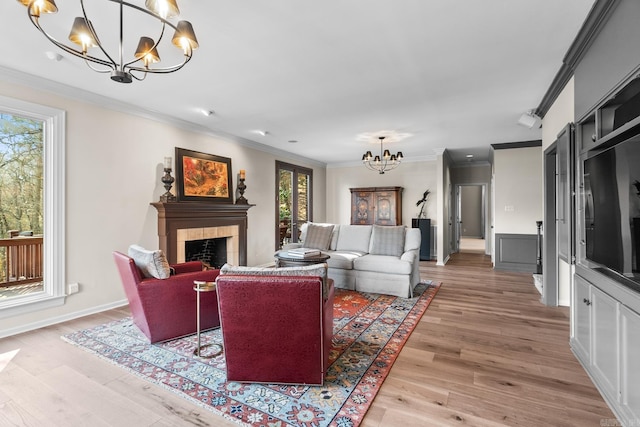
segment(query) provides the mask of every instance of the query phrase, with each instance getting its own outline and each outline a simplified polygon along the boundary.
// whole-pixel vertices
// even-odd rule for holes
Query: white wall
[[[551,145],[557,139],[557,135],[565,128],[568,123],[575,121],[574,94],[574,78],[572,77],[557,98],[548,111],[543,120],[543,126],[542,139],[543,151]],[[558,301],[559,305],[566,306],[570,306],[570,290],[573,274],[573,266],[561,259],[558,259]],[[555,238],[555,236],[545,236],[545,238]]]
[[[429,189],[431,193],[425,209],[428,218],[432,218],[432,224],[436,226],[436,200],[438,191],[436,179],[436,161],[404,162],[397,168],[382,175],[368,169],[361,165],[345,167],[331,167],[327,168],[326,200],[332,201],[326,205],[326,220],[331,223],[350,224],[351,202],[350,188],[363,187],[374,187],[399,186],[404,188],[402,198],[402,220],[404,225],[411,226],[411,218],[417,217],[419,210],[415,203],[421,199],[425,190]]]
[[[561,130],[569,123],[574,122],[574,78],[572,77],[547,112],[542,121],[542,151],[549,147],[556,139]]]
[[[541,147],[528,147],[526,148],[500,149],[494,151],[495,191],[494,196],[495,210],[494,225],[496,234],[537,234],[536,221],[542,220],[543,216],[542,203],[542,177],[543,173]]]
[[[311,161],[305,163],[298,158],[277,157],[273,154],[249,148],[224,138],[192,132],[161,122],[107,109],[96,105],[63,97],[4,80],[0,76],[0,95],[66,110],[66,213],[66,255],[67,283],[79,282],[81,292],[69,296],[63,306],[23,315],[2,319],[2,331],[41,325],[125,303],[125,297],[112,257],[112,250],[126,251],[130,244],[137,243],[149,248],[158,248],[157,212],[149,203],[157,201],[164,190],[160,181],[163,157],[174,156],[175,146],[231,158],[235,190],[237,170],[246,169],[246,196],[253,206],[248,213],[248,265],[255,265],[272,261],[275,244],[275,159],[314,168],[314,217],[324,220],[326,169]]]

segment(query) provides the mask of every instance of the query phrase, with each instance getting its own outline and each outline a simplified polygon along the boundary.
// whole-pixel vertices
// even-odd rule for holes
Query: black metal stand
[[[541,230],[543,222],[541,221],[536,221],[537,229],[537,247],[536,270],[536,274],[542,274],[542,239]]]

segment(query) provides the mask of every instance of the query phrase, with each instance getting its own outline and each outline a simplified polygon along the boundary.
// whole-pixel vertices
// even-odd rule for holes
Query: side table
[[[194,280],[194,286],[193,288],[196,293],[197,298],[196,307],[197,333],[197,344],[193,354],[202,358],[212,358],[218,356],[223,352],[223,348],[221,344],[214,343],[203,345],[201,345],[201,319],[200,310],[201,312],[200,295],[201,292],[209,292],[217,290],[215,282],[203,281]],[[217,352],[207,355],[202,355],[202,350],[211,347],[215,346],[219,348]]]

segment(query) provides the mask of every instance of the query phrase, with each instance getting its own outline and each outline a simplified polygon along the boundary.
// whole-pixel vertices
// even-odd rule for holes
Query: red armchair
[[[300,276],[296,277],[244,275],[220,275],[217,280],[217,292],[227,374],[227,381],[322,385],[327,369],[333,331],[333,311],[334,289],[332,280],[328,279],[327,298],[323,300],[323,279],[316,276]]]
[[[193,289],[194,280],[214,281],[219,274],[219,270],[203,270],[203,263],[196,261],[172,265],[176,273],[167,279],[145,278],[131,257],[116,251],[113,255],[128,300],[134,323],[152,343],[196,333],[196,293]],[[218,310],[216,292],[201,293],[201,328],[204,330],[219,326]]]

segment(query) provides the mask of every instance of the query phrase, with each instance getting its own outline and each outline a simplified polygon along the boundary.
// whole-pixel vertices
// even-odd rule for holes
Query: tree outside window
[[[0,239],[10,238],[14,235],[42,235],[44,218],[43,205],[43,122],[14,115],[0,113]],[[8,282],[7,261],[7,247],[0,246],[0,282]]]

